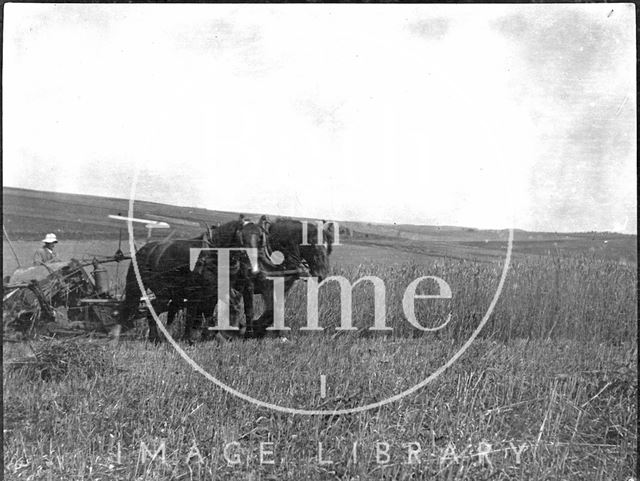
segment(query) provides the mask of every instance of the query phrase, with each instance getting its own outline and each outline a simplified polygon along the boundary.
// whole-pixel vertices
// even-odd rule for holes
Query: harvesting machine
[[[110,292],[110,284],[107,270],[103,265],[112,262],[120,262],[131,257],[125,256],[119,249],[114,256],[82,262],[75,259],[65,262],[56,262],[18,269],[3,282],[3,340],[14,340],[42,335],[56,336],[73,335],[91,332],[106,334],[115,324],[120,300]]]

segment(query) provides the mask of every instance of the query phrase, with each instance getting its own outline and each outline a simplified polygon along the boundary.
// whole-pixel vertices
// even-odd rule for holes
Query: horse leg
[[[196,340],[204,338],[203,328],[207,327],[203,320],[203,319],[208,313],[205,302],[200,300],[187,303],[184,339],[188,341],[191,345]]]
[[[129,330],[133,328],[132,317],[137,311],[141,295],[141,292],[132,266],[130,266],[127,272],[125,287],[124,299],[120,307],[119,312],[117,325],[112,330],[110,334],[112,338],[117,341],[120,332]]]
[[[234,330],[224,329],[214,329],[216,339],[225,341],[238,336],[244,336],[245,328],[245,324],[242,320],[242,303],[243,296],[239,291],[232,287],[229,291],[229,295],[218,299],[215,295],[207,305],[207,319],[212,319],[216,304],[218,308],[218,325],[220,325],[220,311],[223,304],[228,308],[228,325],[232,328],[239,328]]]
[[[148,340],[154,344],[158,344],[162,341],[162,337],[159,333],[155,317],[149,312],[147,315],[148,328],[149,328]],[[159,319],[160,314],[168,311],[169,307],[168,308],[169,303],[166,301],[157,299],[152,302],[152,307]]]
[[[159,333],[156,321],[154,316],[149,312],[147,315],[147,322],[149,331],[148,334],[148,341],[157,344],[161,343],[162,339]],[[158,311],[157,310],[154,305],[154,310]]]
[[[167,330],[171,326],[174,321],[179,308],[178,304],[173,300],[173,299],[169,301],[167,315]]]
[[[265,305],[265,310],[261,317],[255,322],[255,337],[261,338],[270,333],[273,337],[283,337],[286,331],[273,329],[268,331],[268,327],[274,327],[273,325],[275,321],[275,304],[273,282],[266,280],[259,286]],[[293,285],[293,281],[285,281],[284,298],[277,300],[278,304],[281,304],[281,308],[284,309],[284,304],[290,290]]]
[[[194,319],[197,315],[197,309],[195,303],[188,303],[186,307],[185,314],[185,325],[183,337],[184,340],[189,341],[191,340],[192,332],[194,327],[194,323],[195,323]]]
[[[242,292],[232,288],[230,292],[230,303],[229,307],[230,315],[230,325],[234,327],[238,327],[240,331],[231,331],[227,333],[234,337],[238,336],[243,337],[245,334],[247,322],[249,322],[253,317],[253,293],[248,289],[243,289]],[[245,320],[242,319],[242,313],[241,300],[244,304],[245,314]]]
[[[147,322],[149,331],[148,334],[148,341],[156,344],[160,344],[160,337],[158,333],[156,322],[153,316],[149,313],[147,316]]]
[[[211,330],[209,329],[212,324],[213,316],[215,308],[217,301],[217,295],[213,295],[208,297],[208,300],[201,306],[201,310],[199,314],[199,319],[201,330],[201,335],[200,337],[202,341],[206,341],[211,339]]]
[[[265,309],[262,315],[257,319],[251,321],[249,326],[247,329],[247,337],[252,338],[263,338],[267,333],[266,328],[274,323],[274,312],[273,289],[272,282],[268,280],[264,280],[261,284],[261,291],[265,306]]]

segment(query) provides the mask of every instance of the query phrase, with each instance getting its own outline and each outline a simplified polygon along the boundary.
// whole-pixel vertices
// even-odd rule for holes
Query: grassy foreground
[[[469,350],[447,371],[423,389],[392,404],[359,414],[310,416],[277,413],[231,396],[194,371],[169,345],[157,347],[139,341],[123,342],[116,348],[90,341],[35,344],[43,364],[4,368],[4,478],[19,480],[292,479],[507,479],[626,480],[637,473],[637,264],[588,253],[561,254],[550,255],[514,255],[497,308]],[[476,246],[467,247],[469,256],[429,257],[420,248],[344,245],[332,255],[333,273],[352,281],[371,274],[384,280],[387,324],[395,330],[384,338],[367,331],[374,318],[373,287],[364,281],[353,289],[353,324],[359,331],[340,334],[340,293],[335,281],[320,290],[320,322],[326,331],[314,336],[299,333],[307,321],[307,295],[304,283],[297,283],[286,302],[286,325],[292,327],[290,342],[274,340],[200,344],[184,350],[211,374],[236,389],[270,403],[304,409],[343,409],[379,401],[413,386],[445,363],[476,328],[496,291],[503,261],[500,256],[476,258]],[[401,298],[409,283],[421,276],[437,276],[446,281],[453,293],[451,300],[415,301],[416,316],[423,326],[437,327],[451,311],[452,322],[437,332],[419,334],[405,321]],[[67,245],[67,258],[82,253],[113,252],[113,242],[81,241]],[[4,361],[30,353],[27,344],[4,344]],[[126,266],[110,266],[112,279],[120,293]],[[434,293],[434,282],[422,282],[417,293]],[[16,244],[26,255],[32,252],[33,244]],[[326,397],[321,395],[321,375],[326,379]],[[180,320],[171,330],[180,335]]]
[[[196,372],[168,345],[157,347],[139,342],[124,342],[115,348],[87,342],[58,347],[67,364],[43,381],[38,370],[28,366],[4,371],[4,479],[507,479],[627,479],[635,473],[637,462],[637,352],[631,344],[615,346],[572,341],[514,340],[504,343],[479,339],[448,371],[422,390],[395,403],[364,413],[339,416],[295,416],[262,409],[225,393]],[[458,348],[449,341],[344,337],[295,337],[287,343],[275,340],[204,344],[186,351],[207,369],[244,392],[287,406],[328,409],[358,405],[376,400],[444,363]],[[317,377],[324,372],[327,379],[327,397],[321,398]],[[5,345],[5,357],[14,357],[22,346]],[[69,349],[90,352],[90,356],[68,356]],[[50,357],[55,357],[56,346],[48,346]]]

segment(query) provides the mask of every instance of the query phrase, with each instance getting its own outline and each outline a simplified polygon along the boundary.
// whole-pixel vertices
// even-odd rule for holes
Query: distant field
[[[35,191],[3,187],[3,222],[12,240],[38,241],[48,232],[55,232],[62,240],[81,239],[118,239],[121,229],[126,237],[126,227],[123,222],[109,219],[110,214],[127,213],[129,200]],[[377,224],[344,221],[340,224],[343,228],[342,239],[347,243],[383,246],[435,256],[480,259],[503,257],[508,233],[504,230],[484,230],[462,227]],[[518,230],[515,235],[514,253],[519,254],[550,255],[576,255],[587,254],[620,262],[637,263],[637,236],[608,233],[552,233],[530,232]],[[164,231],[154,235],[161,237],[174,230],[176,237],[189,237],[200,233],[199,222],[216,223],[237,219],[238,213],[168,205],[142,201],[135,201],[135,216],[166,221],[172,226],[169,232]],[[136,239],[146,239],[147,231],[142,224],[134,224]],[[257,219],[262,212],[252,215]]]
[[[40,240],[45,232],[53,232],[65,239],[118,239],[120,227],[126,233],[126,224],[122,221],[108,219],[109,214],[128,214],[129,200],[70,194],[64,194],[3,187],[3,223],[14,240]],[[134,211],[136,217],[154,220],[159,216],[169,219],[172,227],[179,236],[188,236],[201,231],[197,225],[202,220],[210,223],[231,221],[237,218],[238,213],[205,210],[200,208],[179,207],[136,200]],[[147,232],[143,224],[134,224],[136,236],[144,240]]]

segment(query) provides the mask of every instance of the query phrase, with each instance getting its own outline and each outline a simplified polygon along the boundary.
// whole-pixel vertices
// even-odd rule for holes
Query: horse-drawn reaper
[[[134,254],[145,293],[141,291],[133,264],[129,266],[123,299],[111,292],[103,264],[130,259],[118,249],[115,255],[97,260],[60,262],[19,269],[3,283],[3,324],[4,339],[30,337],[37,335],[74,335],[93,332],[116,337],[133,327],[133,320],[145,316],[149,321],[149,338],[158,341],[157,325],[141,301],[146,295],[158,315],[167,311],[167,325],[172,323],[178,311],[186,311],[185,337],[190,340],[204,322],[211,323],[216,305],[221,301],[228,304],[232,327],[238,330],[221,332],[222,336],[262,337],[274,320],[274,282],[268,278],[283,277],[285,297],[297,279],[312,275],[322,280],[328,273],[333,234],[328,226],[321,237],[327,239],[325,244],[304,243],[302,222],[294,220],[280,219],[271,224],[267,232],[264,226],[241,220],[210,228],[197,238],[148,242]],[[229,259],[229,293],[220,300],[218,286],[219,264],[217,248],[241,248],[258,250],[257,263],[252,263],[245,252],[232,250]],[[261,316],[254,320],[254,298],[255,294],[263,296],[265,309]],[[194,268],[190,268],[191,249],[202,249]],[[317,226],[308,224],[308,239],[317,239]],[[242,304],[244,308],[246,322],[242,318]]]
[[[102,265],[111,262],[119,262],[128,258],[119,249],[114,256],[86,261],[72,259],[66,262],[43,263],[39,265],[25,268],[19,268],[3,282],[3,340],[17,340],[39,336],[65,336],[83,334],[90,332],[107,335],[116,325],[119,301],[110,291],[107,271]]]
[[[273,323],[273,282],[267,277],[284,276],[285,296],[298,278],[311,275],[322,279],[327,275],[329,267],[328,257],[331,251],[332,234],[328,227],[323,237],[327,239],[327,244],[303,244],[303,223],[294,220],[280,219],[271,224],[267,233],[262,226],[241,219],[212,228],[195,238],[147,243],[134,254],[141,283],[147,293],[141,291],[133,262],[127,274],[125,295],[120,312],[119,325],[123,332],[131,329],[141,297],[147,296],[156,314],[167,312],[167,326],[173,322],[178,311],[186,309],[185,337],[190,340],[204,322],[212,320],[216,304],[226,299],[218,299],[219,253],[216,248],[229,248],[256,249],[258,253],[257,263],[251,261],[245,251],[231,251],[228,270],[230,291],[227,296],[232,327],[237,329],[229,332],[246,337],[261,337],[265,335],[267,327]],[[266,308],[258,320],[254,320],[253,294],[262,294]],[[157,327],[152,315],[148,315],[150,340],[158,340]],[[201,250],[193,269],[189,266],[192,248]],[[272,262],[272,253],[278,251],[283,257],[282,262]],[[317,238],[317,227],[309,226],[309,239]],[[246,323],[241,320],[241,299],[244,305]]]

